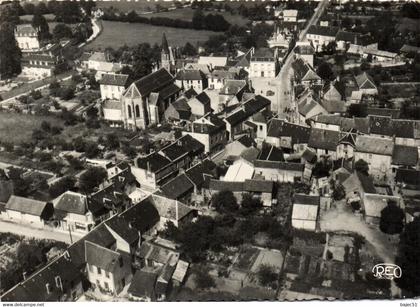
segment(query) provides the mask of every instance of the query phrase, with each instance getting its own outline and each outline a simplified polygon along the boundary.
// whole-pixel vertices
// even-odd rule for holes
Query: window
[[[106,278],[109,278],[109,272],[107,271],[105,271],[105,274]]]
[[[263,130],[263,126],[261,124],[259,127],[260,132],[261,131]]]
[[[101,275],[101,268],[97,267],[97,274],[100,275]]]
[[[127,106],[127,108],[128,118],[132,118],[132,113],[131,106]]]
[[[136,105],[135,108],[135,115],[136,117],[140,117],[140,112],[139,105]]]
[[[109,290],[109,286],[107,282],[104,282],[104,286],[106,290]]]

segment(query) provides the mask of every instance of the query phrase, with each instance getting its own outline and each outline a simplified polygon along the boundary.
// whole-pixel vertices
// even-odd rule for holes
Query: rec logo
[[[377,264],[373,267],[372,272],[374,276],[375,277],[379,279],[385,279],[392,280],[395,278],[400,278],[402,275],[402,269],[398,265],[385,263],[379,263],[381,264]]]

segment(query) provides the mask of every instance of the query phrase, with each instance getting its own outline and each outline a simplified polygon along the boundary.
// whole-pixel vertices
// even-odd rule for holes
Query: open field
[[[140,12],[143,11],[150,11],[150,9],[155,9],[156,4],[158,4],[162,7],[167,8],[171,7],[174,4],[171,2],[161,1],[157,2],[144,0],[131,1],[106,0],[102,1],[97,1],[95,5],[99,8],[110,8],[111,6],[116,9],[123,12],[127,12],[133,10]]]
[[[58,126],[62,126],[61,120],[55,117],[51,116],[37,116],[24,114],[12,113],[0,112],[0,142],[6,142],[4,141],[11,142],[17,144],[30,141],[32,137],[32,131],[35,129],[40,128],[42,121],[47,120],[51,125]]]
[[[175,46],[184,46],[187,41],[195,45],[198,42],[203,42],[207,40],[209,36],[221,33],[210,31],[200,31],[187,29],[183,29],[137,23],[128,23],[109,21],[102,21],[103,29],[102,33],[91,43],[86,46],[86,49],[102,50],[108,47],[118,48],[125,44],[129,46],[134,46],[140,43],[159,44],[161,43],[163,33],[165,33],[170,45]]]
[[[195,10],[190,8],[181,8],[183,9],[178,9],[170,11],[165,12],[153,13],[145,15],[147,18],[154,17],[163,17],[191,21],[194,14]],[[231,24],[235,24],[239,26],[243,26],[247,24],[250,20],[239,15],[233,15],[228,12],[208,11],[204,11],[204,14],[217,14],[221,15]]]

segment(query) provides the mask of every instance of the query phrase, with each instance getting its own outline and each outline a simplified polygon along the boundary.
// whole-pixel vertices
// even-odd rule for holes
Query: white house
[[[256,50],[255,54],[251,57],[250,68],[250,72],[249,77],[252,78],[258,77],[273,78],[277,75],[278,71],[278,65],[275,53],[271,49],[267,48],[261,48]]]
[[[116,100],[120,100],[121,97],[128,84],[127,84],[129,76],[125,74],[108,73],[104,74],[99,82],[100,86],[101,98],[103,100],[109,99]]]
[[[40,48],[40,40],[39,38],[40,30],[36,28],[29,24],[20,24],[22,25],[17,25],[14,32],[15,38],[19,47],[22,51],[30,51],[35,50]]]
[[[316,230],[319,211],[320,201],[320,197],[311,195],[299,194],[295,194],[294,198],[292,216],[292,225],[294,228],[307,230],[314,231]]]
[[[52,216],[54,209],[51,203],[39,201],[27,198],[12,195],[7,202],[5,206],[5,213],[4,215],[8,220],[16,223],[29,224],[32,226],[40,228],[44,227],[44,222]]]
[[[327,45],[331,42],[335,41],[337,33],[340,29],[337,27],[325,27],[314,25],[312,25],[308,30],[306,36],[306,37],[313,45],[316,51],[321,51],[322,46],[326,46]]]

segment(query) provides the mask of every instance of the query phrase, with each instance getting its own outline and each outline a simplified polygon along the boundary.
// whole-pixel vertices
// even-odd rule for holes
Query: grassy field
[[[3,142],[5,141],[10,142],[17,144],[30,141],[32,137],[32,130],[39,128],[43,120],[48,121],[51,125],[58,126],[62,126],[61,120],[55,117],[49,116],[40,116],[28,115],[24,114],[12,113],[0,112],[0,141]]]
[[[145,15],[145,17],[164,17],[189,21],[192,20],[195,10],[188,8],[179,9],[165,12],[154,13]],[[247,24],[250,20],[239,15],[233,15],[228,12],[206,11],[205,10],[204,14],[219,14],[223,16],[230,24],[235,24],[239,26],[243,26]]]
[[[87,49],[102,50],[108,47],[118,48],[126,44],[129,46],[134,46],[140,43],[160,44],[164,32],[170,45],[175,46],[184,46],[187,41],[193,44],[206,41],[210,35],[218,34],[218,32],[208,31],[201,31],[186,29],[182,29],[159,26],[154,26],[146,24],[134,23],[134,24],[110,21],[102,21],[103,30],[99,37],[85,47]]]

